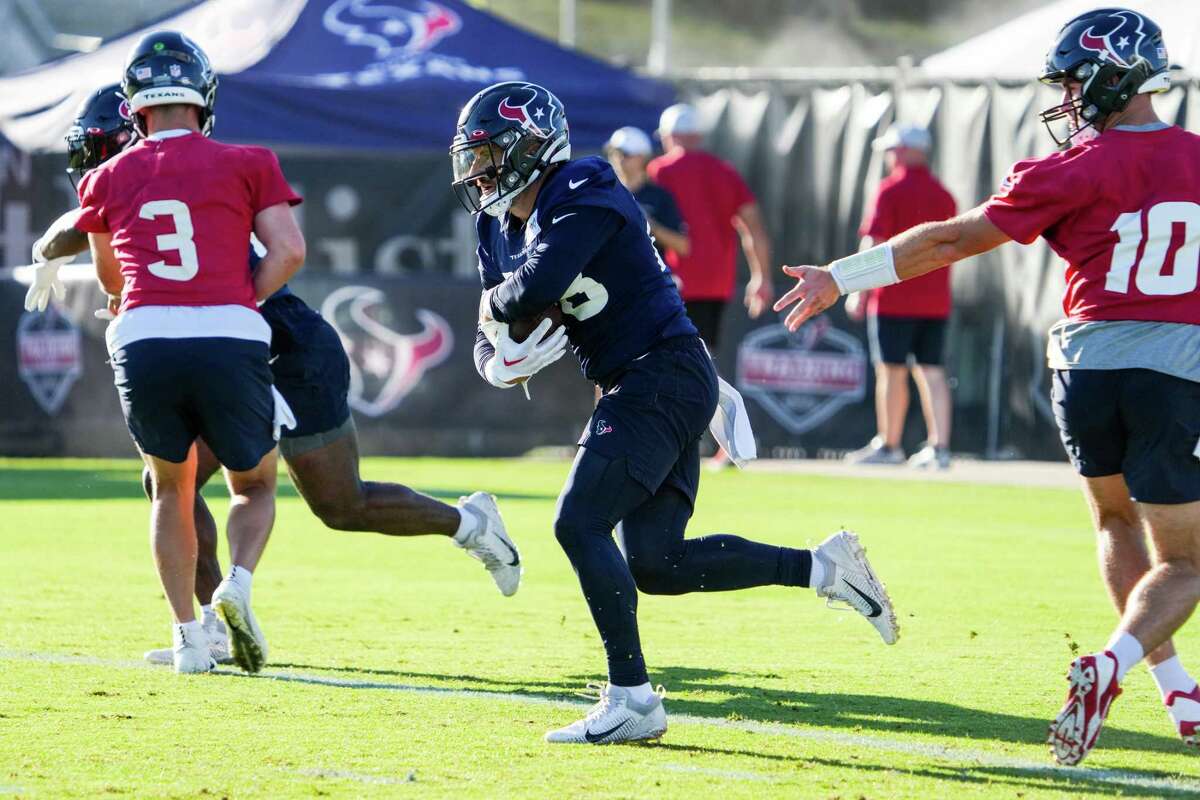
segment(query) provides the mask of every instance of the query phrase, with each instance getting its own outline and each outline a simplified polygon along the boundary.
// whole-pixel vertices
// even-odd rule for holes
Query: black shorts
[[[700,337],[707,345],[714,356],[719,345],[721,322],[727,302],[718,300],[698,300],[685,302],[686,314],[696,327]]]
[[[613,460],[625,458],[632,478],[654,495],[663,484],[679,489],[694,505],[700,478],[699,438],[706,431],[716,409],[718,390],[715,368],[700,339],[694,336],[685,336],[666,341],[604,381],[603,392],[579,444]]]
[[[1122,474],[1134,500],[1153,504],[1178,504],[1200,500],[1200,461],[1195,454],[1200,443],[1200,383],[1145,369],[1097,370],[1055,370],[1052,395],[1054,411],[1066,452],[1079,474],[1087,478]]]
[[[184,461],[193,442],[201,436],[222,464],[235,472],[253,469],[276,444],[273,435],[274,404],[268,346],[260,342],[239,339],[215,338],[148,339],[134,342],[112,353],[115,384],[129,431],[142,452],[177,464]]]
[[[911,354],[917,364],[936,366],[941,366],[943,362],[947,320],[910,317],[889,317],[871,316],[868,320],[868,330],[873,363],[906,365]]]
[[[348,397],[350,377],[349,361],[337,332],[320,314],[294,295],[286,295],[268,300],[260,309],[272,332],[271,369],[276,387],[286,400],[298,423],[294,429],[285,429],[281,436],[290,439],[320,434],[344,426],[350,415]]]

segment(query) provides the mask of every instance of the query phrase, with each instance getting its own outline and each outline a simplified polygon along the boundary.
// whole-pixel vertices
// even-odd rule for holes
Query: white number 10
[[[172,216],[175,229],[175,233],[158,235],[156,242],[159,251],[175,250],[179,252],[180,265],[167,264],[164,260],[156,261],[148,265],[149,272],[159,278],[176,281],[188,281],[195,277],[199,269],[197,252],[193,239],[193,227],[189,209],[185,203],[177,200],[155,200],[144,203],[138,213],[141,218],[151,220],[159,216]]]
[[[1140,211],[1121,214],[1111,228],[1119,237],[1106,278],[1105,290],[1128,294],[1130,275],[1136,265],[1135,285],[1139,292],[1146,295],[1169,296],[1185,294],[1196,289],[1200,272],[1200,204],[1182,201],[1160,202],[1149,209],[1146,225],[1148,235],[1141,260],[1137,261],[1137,253],[1144,237]],[[1175,254],[1171,274],[1164,274],[1167,253],[1172,241],[1175,223],[1184,225],[1183,241]]]

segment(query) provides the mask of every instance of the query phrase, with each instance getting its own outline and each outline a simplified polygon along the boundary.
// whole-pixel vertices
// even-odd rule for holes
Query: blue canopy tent
[[[582,149],[597,149],[615,128],[630,124],[653,130],[660,110],[673,101],[673,88],[571,51],[454,0],[398,2],[394,0],[314,0],[308,3],[288,33],[256,64],[222,79],[219,104],[219,135],[233,140],[360,149],[441,150],[448,145],[460,107],[479,89],[498,80],[521,80],[541,83],[560,96],[568,112],[573,142]]]
[[[674,100],[673,88],[566,49],[457,0],[207,0],[150,27],[109,41],[95,52],[63,58],[23,74],[0,79],[0,131],[25,151],[62,148],[62,138],[79,101],[100,86],[118,80],[127,49],[147,30],[172,27],[185,31],[208,51],[222,79],[217,102],[217,136],[225,141],[262,143],[306,150],[433,151],[447,148],[460,106],[479,89],[499,80],[526,80],[545,84],[564,101],[577,147],[596,150],[612,130],[625,124],[653,128],[660,110]]]

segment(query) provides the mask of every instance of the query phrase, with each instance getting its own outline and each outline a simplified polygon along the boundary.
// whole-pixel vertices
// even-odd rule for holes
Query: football
[[[556,330],[562,323],[563,313],[558,303],[552,305],[541,314],[522,319],[516,320],[510,323],[508,333],[513,342],[522,343],[544,319],[548,318],[552,319],[552,325],[546,333],[543,340]]]

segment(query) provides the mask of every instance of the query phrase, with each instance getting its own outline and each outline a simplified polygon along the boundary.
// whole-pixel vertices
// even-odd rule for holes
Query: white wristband
[[[881,287],[901,282],[895,269],[893,248],[888,242],[833,262],[830,271],[842,295]]]

